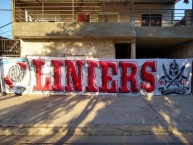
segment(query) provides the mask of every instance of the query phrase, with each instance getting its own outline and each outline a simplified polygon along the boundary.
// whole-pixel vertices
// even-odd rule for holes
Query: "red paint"
[[[94,61],[87,61],[88,67],[89,65],[88,70],[88,84],[86,88],[86,92],[97,92],[98,91],[98,87],[96,85],[95,87],[96,76],[95,72],[96,74],[95,70],[98,66],[98,62]]]
[[[155,74],[151,73],[154,72],[156,72],[157,68],[156,70],[156,62],[154,61],[149,61],[145,62],[142,66],[141,71],[141,77],[143,81],[142,83],[141,81],[141,88],[147,92],[150,93],[148,92],[153,92],[155,90],[156,86],[156,78]],[[150,72],[149,70],[148,72],[148,68],[152,71]]]
[[[117,62],[110,62],[100,61],[100,66],[102,70],[102,85],[103,86],[99,87],[99,91],[105,93],[116,93],[117,91],[117,81],[113,80],[112,75],[117,75],[118,73]]]
[[[138,68],[137,64],[133,62],[119,62],[119,65],[122,71],[121,76],[121,84],[119,90],[120,93],[128,93],[132,92],[136,93],[139,92],[139,88],[137,82],[138,82],[137,78]],[[128,87],[128,83],[130,84]]]
[[[159,81],[159,85],[164,85],[165,83],[165,81],[163,79]]]
[[[26,63],[22,62],[17,62],[18,66],[19,64],[25,71],[27,68],[27,67]]]
[[[54,68],[54,83],[52,87],[52,91],[63,91],[63,89],[61,85],[61,67],[63,64],[63,62],[59,60],[51,60],[51,63]]]
[[[118,75],[118,62],[106,61],[102,61],[98,62],[89,60],[90,61],[76,60],[51,60],[51,64],[53,67],[53,84],[51,88],[51,77],[45,77],[45,85],[41,85],[43,80],[42,68],[45,63],[44,60],[40,60],[32,59],[32,65],[34,65],[36,78],[36,84],[34,87],[34,91],[54,91],[63,92],[61,91],[71,92],[75,91],[79,92],[83,92],[83,71],[84,73],[83,67],[86,62],[87,64],[88,68],[85,68],[87,72],[87,86],[85,86],[85,91],[88,92],[114,93],[118,93],[118,80],[114,80],[112,77]],[[148,61],[143,64],[140,72],[136,62],[120,61],[119,64],[120,72],[119,77],[120,75],[120,82],[119,93],[137,93],[140,91],[140,87],[147,92],[153,92],[156,87],[156,77],[154,73],[157,69],[156,66],[156,62],[152,61]],[[101,68],[101,86],[97,86],[96,79],[96,69],[98,69]],[[65,78],[66,82],[64,87],[61,84],[61,79],[62,75],[61,73],[61,69],[65,69]],[[139,71],[142,81],[141,83],[137,78],[139,75]]]
[[[9,87],[11,90],[14,86],[13,85],[13,83],[9,77],[7,75],[4,79],[5,82]]]
[[[84,61],[80,60],[78,60],[76,61],[78,68],[76,68],[75,61],[71,60],[65,60],[66,70],[67,74],[66,75],[67,83],[65,87],[65,90],[68,91],[80,91],[84,90],[82,88],[82,68],[84,64]]]
[[[77,16],[77,22],[86,22],[86,15],[82,12],[80,12]]]
[[[39,60],[35,59],[32,60],[32,65],[33,65],[35,69],[36,83],[36,84],[33,88],[34,91],[50,91],[51,87],[50,86],[50,77],[45,77],[45,84],[43,87],[42,82],[42,75],[43,77],[42,71],[42,67],[45,63],[44,60],[40,59]]]

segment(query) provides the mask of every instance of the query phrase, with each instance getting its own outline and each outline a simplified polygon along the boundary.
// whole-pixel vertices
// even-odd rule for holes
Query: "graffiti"
[[[142,64],[142,70],[140,74],[139,66],[136,64],[138,63],[122,61],[118,62],[112,61],[95,61],[77,60],[63,60],[65,61],[57,60],[51,60],[51,65],[53,68],[54,77],[53,78],[53,83],[51,86],[51,76],[45,77],[45,81],[43,86],[43,76],[42,69],[45,64],[45,60],[32,59],[32,64],[36,71],[35,72],[36,80],[36,84],[33,88],[33,91],[52,91],[75,92],[81,92],[85,89],[82,82],[87,81],[86,91],[89,92],[113,93],[138,93],[141,88],[147,92],[152,92],[155,88],[156,80],[155,75],[152,73],[157,71],[155,65],[157,63],[148,61]],[[62,86],[60,81],[62,76],[61,71],[62,67],[66,72],[65,76],[66,80],[65,85]],[[93,83],[98,81],[95,76],[100,75],[101,81],[100,79],[101,85],[99,86]],[[114,80],[112,76],[117,76],[117,75],[121,78],[118,80]],[[101,73],[97,74],[93,69],[100,69]],[[83,73],[87,72],[87,77],[90,79],[83,78]],[[151,66],[153,71],[147,71],[147,68],[151,68]],[[123,71],[118,75],[118,70],[120,69]],[[83,70],[83,68],[86,64],[87,70]],[[142,79],[141,80],[137,79],[139,76],[140,75]],[[91,64],[96,64],[94,68]],[[119,85],[117,84],[120,79]],[[92,70],[91,72],[87,71]]]
[[[174,59],[174,61],[169,65],[168,73],[164,63],[163,66],[164,73],[165,75],[160,78],[159,81],[159,90],[160,90],[162,94],[166,95],[167,94],[186,94],[190,89],[190,85],[188,81],[188,77],[184,75],[184,73],[186,66],[186,62],[180,69],[179,66]]]
[[[8,76],[13,82],[21,82],[22,81],[24,76],[24,72],[23,68],[19,65],[14,65],[16,66],[13,66],[9,69]]]
[[[81,94],[114,94],[118,93],[128,95],[143,95],[149,93],[153,93],[154,95],[171,94],[191,94],[191,74],[192,60],[190,59],[185,60],[181,59],[172,60],[168,59],[154,59],[148,60],[144,59],[136,60],[107,59],[97,59],[99,60],[91,59],[90,60],[84,59],[70,58],[70,59],[54,57],[29,57],[26,58],[4,59],[1,63],[2,80],[6,87],[6,92],[13,92],[17,94],[28,93],[41,93],[64,94],[74,93]]]
[[[22,58],[20,59],[6,59],[2,60],[1,65],[3,68],[4,72],[0,72],[3,73],[5,77],[2,79],[7,89],[14,93],[19,95],[23,93],[26,89],[26,85],[28,84],[27,80],[29,79],[29,76],[26,80],[27,71],[29,74],[29,70],[27,68],[27,59]]]

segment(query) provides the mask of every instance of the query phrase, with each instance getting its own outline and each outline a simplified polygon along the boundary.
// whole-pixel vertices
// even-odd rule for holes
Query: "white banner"
[[[39,93],[54,94],[67,94],[71,93],[84,94],[98,94],[96,95],[112,94],[143,95],[150,93],[154,95],[181,94],[191,94],[192,59],[84,59],[60,57],[29,57],[25,58],[3,58],[1,61],[1,80],[5,87],[7,93],[26,94],[35,94]]]

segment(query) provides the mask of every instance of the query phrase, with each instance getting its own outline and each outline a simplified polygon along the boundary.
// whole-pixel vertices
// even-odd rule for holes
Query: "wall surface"
[[[93,37],[101,37],[105,38],[110,37],[115,37],[119,38],[120,37],[129,38],[134,37],[136,36],[135,29],[134,25],[130,23],[106,23],[108,22],[100,23],[64,23],[60,22],[56,23],[48,22],[38,22],[40,23],[31,22],[25,23],[27,22],[21,22],[17,23],[13,23],[13,35],[20,38],[72,38]]]
[[[190,38],[193,39],[193,28],[191,27],[136,27],[137,38],[183,38],[181,39],[188,38],[186,39]]]
[[[21,56],[23,57],[27,55],[50,56],[55,56],[74,55],[80,55],[100,58],[115,58],[115,50],[113,40],[109,39],[64,39],[60,40],[56,39],[48,40],[42,40],[38,39],[34,40],[28,39],[29,40],[23,39],[25,40],[21,40]]]
[[[176,58],[192,58],[193,56],[193,41],[190,41],[179,45],[177,45],[173,47],[175,51],[168,51],[167,55],[169,56],[167,57]]]

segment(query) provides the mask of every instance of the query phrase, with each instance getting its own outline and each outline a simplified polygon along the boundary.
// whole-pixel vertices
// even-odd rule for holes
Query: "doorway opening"
[[[130,59],[131,57],[131,43],[115,43],[115,51],[116,59]]]

